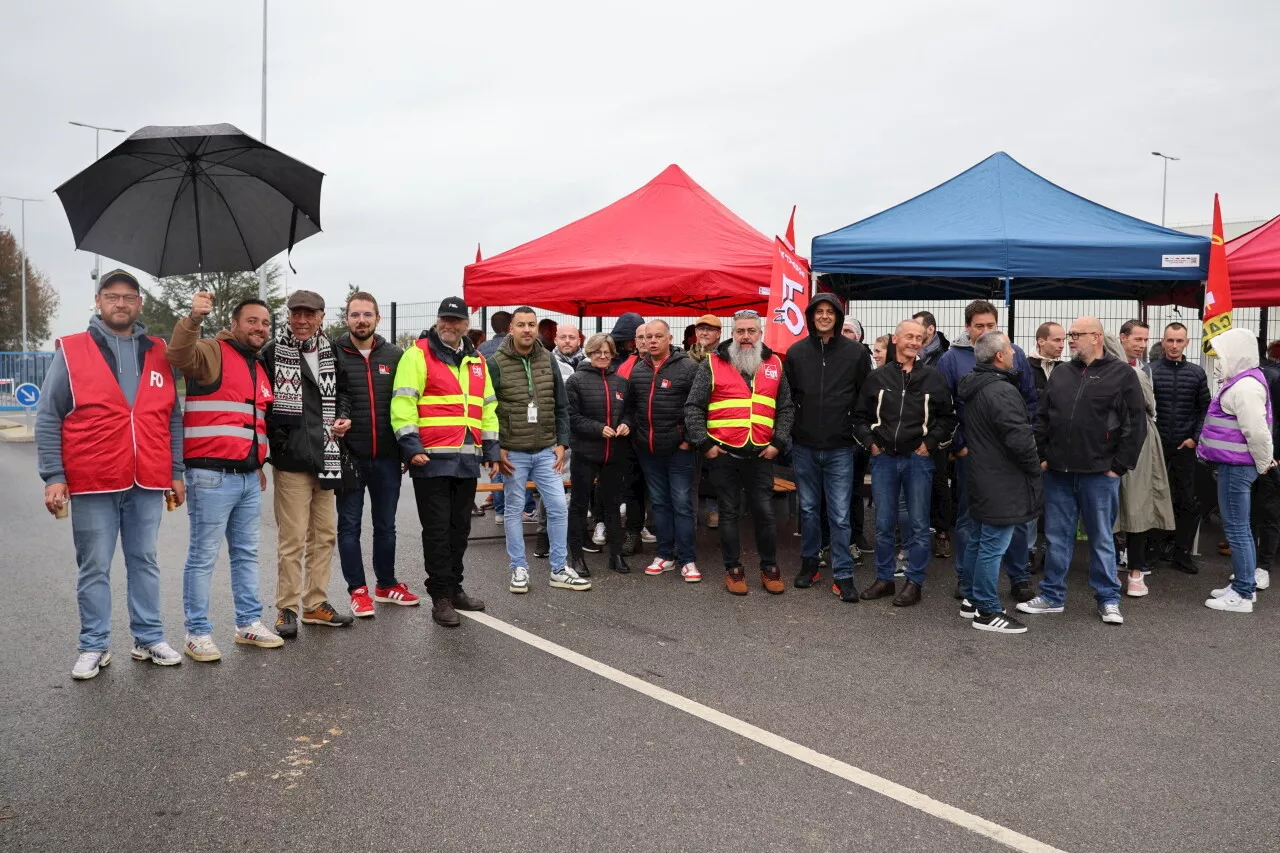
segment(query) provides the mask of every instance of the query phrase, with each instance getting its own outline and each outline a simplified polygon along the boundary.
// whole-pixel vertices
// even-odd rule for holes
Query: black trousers
[[[1175,517],[1174,543],[1178,549],[1189,552],[1193,544],[1199,519],[1199,511],[1195,489],[1196,467],[1196,450],[1189,448],[1169,448],[1165,447],[1165,462],[1168,474]],[[1159,536],[1162,541],[1169,537],[1166,533]]]
[[[604,464],[588,460],[579,453],[572,453],[570,461],[571,491],[568,519],[567,548],[571,559],[582,556],[582,549],[586,527],[587,508],[592,505],[593,490],[596,496],[597,520],[605,524],[610,556],[620,556],[622,551],[622,530],[620,510],[628,474],[633,466],[629,457],[615,458]]]
[[[1128,567],[1130,572],[1144,568],[1147,564],[1147,550],[1148,532],[1139,533],[1129,532],[1126,536],[1126,544]]]
[[[954,469],[954,462],[948,459],[948,451],[939,449],[932,454],[934,466],[933,485],[930,509],[931,525],[938,533],[948,533],[953,529],[955,517],[951,476]]]
[[[1252,523],[1254,532],[1258,540],[1256,559],[1256,567],[1271,570],[1273,559],[1280,544],[1280,470],[1273,469],[1268,474],[1258,478],[1255,483],[1252,507]]]
[[[630,533],[639,534],[645,525],[646,511],[646,497],[647,493],[643,473],[638,464],[633,464],[625,482],[623,491],[624,497],[622,502],[626,504],[627,508],[626,530]]]
[[[772,504],[773,486],[773,463],[758,456],[740,458],[723,453],[714,459],[706,461],[716,488],[720,514],[720,534],[723,560],[726,569],[741,567],[739,522],[742,510],[749,506],[754,522],[757,549],[762,569],[777,567],[777,533]]]
[[[464,558],[468,543],[477,482],[475,478],[429,477],[413,479],[416,504],[421,525],[424,562],[427,575],[426,589],[432,600],[452,595],[463,584]]]

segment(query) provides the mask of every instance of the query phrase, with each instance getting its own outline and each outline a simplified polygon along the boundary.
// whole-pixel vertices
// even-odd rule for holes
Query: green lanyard
[[[535,388],[533,380],[530,361],[531,357],[521,357],[521,361],[527,376],[528,388],[530,394],[531,400],[536,396]]]

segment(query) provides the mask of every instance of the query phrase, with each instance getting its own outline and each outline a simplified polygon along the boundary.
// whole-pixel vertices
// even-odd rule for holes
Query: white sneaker
[[[1108,624],[1122,625],[1124,620],[1118,603],[1107,603],[1099,606],[1098,611],[1101,619],[1103,623]]]
[[[1205,601],[1205,606],[1215,610],[1239,613],[1253,613],[1253,601],[1246,600],[1233,589],[1227,589],[1223,595],[1216,597],[1217,590],[1213,591],[1214,596]]]
[[[1028,602],[1021,602],[1016,605],[1016,610],[1020,612],[1032,614],[1054,614],[1064,612],[1064,606],[1057,606],[1050,604],[1046,598],[1042,595],[1038,595]]]
[[[649,531],[647,527],[642,527],[640,535],[641,541],[645,543],[654,543],[657,541],[657,537]]]
[[[99,674],[100,668],[105,667],[111,663],[111,655],[109,651],[80,651],[71,673],[72,678],[78,680],[92,679]]]
[[[593,587],[590,581],[581,577],[572,567],[566,565],[550,574],[550,586],[554,588],[567,589],[577,591],[584,591],[589,590]]]
[[[1270,574],[1268,569],[1257,568],[1255,571],[1255,585],[1257,590],[1264,590],[1270,587]]]
[[[605,526],[602,522],[596,524],[594,530],[592,537],[592,542],[598,545],[602,545],[606,543],[606,537]]]
[[[521,594],[528,593],[530,589],[530,581],[527,567],[520,566],[513,569],[510,576],[509,591],[512,593]]]
[[[1233,593],[1237,595],[1234,591],[1230,585],[1222,588],[1212,590],[1210,594],[1212,598],[1217,599],[1223,598],[1229,594]],[[1251,602],[1257,602],[1257,594],[1256,591],[1251,598]]]
[[[655,576],[675,569],[674,560],[665,560],[660,557],[655,557],[651,564],[645,568],[644,572],[648,575]]]
[[[691,583],[696,583],[702,581],[702,575],[693,561],[684,565],[680,571],[681,575],[686,582]]]
[[[184,652],[194,660],[201,662],[209,662],[221,660],[222,654],[209,635],[197,635],[187,634],[185,643]]]
[[[259,619],[248,625],[238,627],[235,636],[235,643],[251,645],[263,648],[274,648],[284,646],[284,639],[268,628]]]
[[[166,666],[179,665],[182,661],[182,656],[164,641],[160,641],[149,646],[145,646],[135,641],[131,654],[132,659],[141,661],[150,659],[156,665]]]
[[[495,513],[494,518],[494,523],[498,526],[504,526],[505,522],[504,515],[503,513]]]

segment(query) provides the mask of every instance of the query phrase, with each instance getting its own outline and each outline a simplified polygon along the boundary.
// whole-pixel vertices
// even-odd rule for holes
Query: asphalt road
[[[70,528],[43,512],[31,445],[0,445],[0,583],[6,605],[0,636],[0,851],[197,851],[319,849],[395,851],[995,851],[1009,848],[739,737],[473,622],[451,632],[433,625],[426,609],[381,607],[378,616],[343,631],[307,626],[283,651],[233,645],[225,557],[214,584],[215,635],[225,660],[166,669],[130,660],[122,562],[116,560],[114,663],[92,682],[70,680],[78,624]],[[1147,600],[1124,603],[1124,627],[1101,625],[1079,565],[1065,615],[1033,617],[1026,636],[996,636],[974,631],[956,614],[950,566],[935,562],[922,605],[903,611],[883,601],[844,605],[823,588],[768,597],[754,578],[747,598],[730,597],[719,582],[716,540],[706,533],[700,547],[706,583],[597,573],[591,593],[552,590],[541,581],[523,598],[508,594],[502,542],[480,541],[470,550],[468,590],[489,600],[489,614],[657,685],[1065,851],[1280,851],[1279,619],[1266,592],[1252,617],[1211,612],[1200,603],[1229,571],[1223,558],[1206,558],[1199,578],[1159,569]],[[168,640],[182,643],[181,582],[187,520],[182,511],[166,516],[160,539]],[[399,575],[421,592],[421,557],[413,502],[404,500],[400,515]],[[274,591],[274,525],[264,517],[264,598]],[[799,543],[783,520],[784,563],[794,568]],[[332,598],[346,602],[335,564]]]

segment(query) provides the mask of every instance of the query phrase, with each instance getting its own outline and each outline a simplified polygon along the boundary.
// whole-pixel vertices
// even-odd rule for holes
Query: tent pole
[[[1015,306],[1011,293],[1011,277],[1004,277],[1004,290],[1005,302],[1007,309],[1007,334],[1012,342],[1016,334]]]
[[[488,319],[487,306],[480,308],[480,331],[488,335]]]
[[[1269,347],[1269,307],[1262,307],[1260,310],[1260,320],[1259,343],[1261,351],[1260,359],[1265,361],[1267,357],[1267,351]]]

